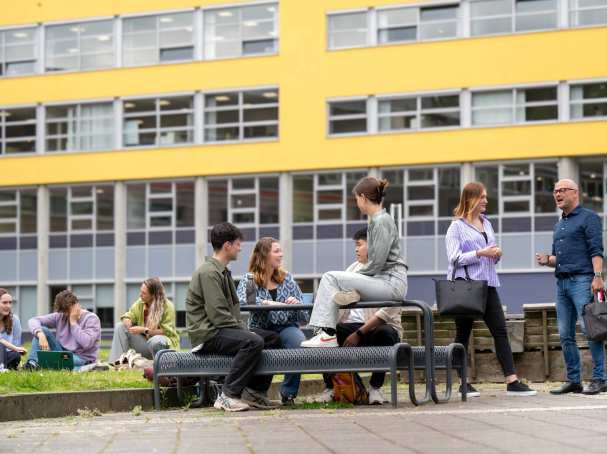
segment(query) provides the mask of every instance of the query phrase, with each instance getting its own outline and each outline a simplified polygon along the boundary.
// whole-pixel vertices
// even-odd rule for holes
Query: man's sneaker
[[[516,379],[514,382],[507,384],[507,395],[512,396],[532,396],[537,394],[537,391],[533,390],[528,386]]]
[[[295,405],[295,398],[294,396],[282,395],[281,393],[281,400],[282,406],[284,406],[291,407]]]
[[[214,408],[221,410],[232,412],[236,412],[249,410],[249,405],[239,399],[233,398],[227,396],[222,392],[216,399],[214,404]]]
[[[333,401],[334,399],[334,393],[333,389],[329,388],[325,388],[320,396],[319,401],[323,403],[328,403]]]
[[[467,385],[467,394],[466,392],[467,397],[480,397],[480,392],[470,384],[468,382]],[[459,394],[461,395],[463,391],[463,385],[460,385],[459,390]]]
[[[582,393],[586,395],[595,395],[601,392],[607,391],[607,384],[605,380],[598,379],[594,379],[583,389]]]
[[[33,371],[40,370],[41,368],[37,361],[36,361],[32,359],[28,359],[26,363],[23,365],[23,369],[29,371]]]
[[[260,409],[272,409],[278,406],[272,403],[264,393],[252,389],[247,387],[243,391],[241,396],[241,400],[249,406]]]
[[[333,301],[339,306],[348,306],[355,303],[359,302],[361,298],[359,293],[355,290],[350,291],[343,291],[337,292],[334,296]]]
[[[310,339],[302,342],[301,347],[309,348],[322,347],[338,347],[337,339],[335,335],[328,335],[325,331],[321,330],[319,333]]]
[[[555,395],[559,395],[571,393],[580,393],[584,390],[580,383],[566,382],[556,389],[550,390],[550,394]]]
[[[385,400],[385,399],[380,390],[380,389],[369,386],[368,393],[368,401],[369,405],[382,405]]]

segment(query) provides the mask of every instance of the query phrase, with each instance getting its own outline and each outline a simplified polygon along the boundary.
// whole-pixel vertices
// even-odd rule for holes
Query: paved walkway
[[[534,397],[506,397],[504,390],[493,387],[481,387],[482,396],[465,403],[453,401],[446,405],[429,404],[416,408],[403,401],[396,411],[389,406],[334,410],[290,410],[256,411],[227,415],[212,409],[113,414],[5,423],[0,423],[0,453],[48,453],[67,452],[106,453],[240,453],[313,454],[336,453],[356,454],[421,453],[566,453],[607,453],[607,394],[595,396],[570,395],[561,397],[551,396],[544,390]]]

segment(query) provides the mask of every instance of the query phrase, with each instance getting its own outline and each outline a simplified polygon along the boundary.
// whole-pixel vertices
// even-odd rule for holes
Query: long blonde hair
[[[485,186],[479,182],[470,182],[465,185],[460,196],[459,203],[453,211],[453,215],[457,218],[470,219],[471,214],[481,201],[482,195],[485,190]]]
[[[268,269],[268,257],[271,251],[273,243],[278,243],[277,239],[270,237],[262,237],[256,244],[250,258],[248,266],[248,271],[253,274],[253,278],[258,287],[265,287],[265,280]],[[281,267],[273,271],[271,278],[274,281],[279,284],[285,280],[286,273]]]
[[[166,307],[166,301],[165,290],[163,285],[159,278],[152,278],[146,279],[143,283],[152,297],[152,302],[149,307],[148,317],[145,326],[149,329],[158,329]]]

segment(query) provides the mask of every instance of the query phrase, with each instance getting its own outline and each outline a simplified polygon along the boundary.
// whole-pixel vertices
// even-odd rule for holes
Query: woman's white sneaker
[[[249,405],[239,399],[233,398],[227,396],[222,392],[217,398],[214,404],[214,408],[221,410],[232,412],[236,412],[249,410]]]
[[[385,399],[380,390],[371,386],[369,386],[368,393],[368,401],[369,405],[382,405],[385,400]]]
[[[302,342],[301,347],[309,348],[326,347],[338,347],[337,339],[335,335],[331,336],[322,330],[319,333],[310,339]]]

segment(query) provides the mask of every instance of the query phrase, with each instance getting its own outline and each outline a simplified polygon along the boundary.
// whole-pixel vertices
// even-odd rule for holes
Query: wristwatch
[[[356,333],[361,339],[364,337],[364,333],[359,329],[358,330],[357,328]]]
[[[596,272],[595,271],[594,276],[596,279],[597,277],[602,279],[603,277],[603,273],[601,272]]]
[[[147,336],[149,335],[149,330],[150,332],[149,328],[146,327],[144,330],[144,335]]]

